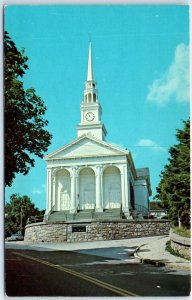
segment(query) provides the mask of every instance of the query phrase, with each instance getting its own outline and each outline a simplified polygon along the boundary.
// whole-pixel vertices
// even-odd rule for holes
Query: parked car
[[[24,237],[19,233],[14,233],[16,234],[12,234],[9,238],[8,236],[7,241],[23,241],[24,239]]]

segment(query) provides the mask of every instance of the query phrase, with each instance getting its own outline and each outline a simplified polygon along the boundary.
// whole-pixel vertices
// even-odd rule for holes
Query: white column
[[[103,211],[102,203],[101,190],[101,166],[97,166],[96,169],[96,211],[101,212]]]
[[[78,167],[76,170],[76,208],[77,210],[80,204],[79,203],[79,176]]]
[[[58,209],[56,207],[56,177],[55,172],[52,177],[52,192],[53,190],[52,195],[52,209],[54,210]]]
[[[51,169],[47,169],[47,194],[46,209],[46,214],[47,214],[51,211],[52,203],[52,171]]]
[[[129,207],[130,189],[128,185],[127,167],[126,165],[123,165],[121,171],[121,176],[122,192],[122,210],[124,213],[127,219],[131,218],[130,217]]]
[[[49,182],[50,174],[51,170],[49,169],[47,169],[47,183],[46,198],[46,214],[50,213],[49,212],[49,210],[50,204],[49,206],[50,196],[50,186]]]
[[[129,210],[130,194],[130,188],[129,183],[127,170],[127,166],[123,166],[124,171],[125,183],[125,208],[128,212]]]
[[[71,198],[70,213],[72,213],[76,212],[76,168],[72,168],[71,171]]]
[[[124,168],[122,168],[121,171],[121,188],[122,202],[122,209],[124,212],[125,204],[125,179]]]
[[[100,175],[101,183],[101,204],[102,210],[103,212],[104,198],[104,194],[103,179],[103,168],[102,166],[102,171]]]

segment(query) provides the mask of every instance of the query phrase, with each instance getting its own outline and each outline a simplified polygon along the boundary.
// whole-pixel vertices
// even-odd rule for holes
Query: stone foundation
[[[33,243],[42,242],[76,242],[91,241],[123,239],[134,238],[139,237],[159,235],[168,235],[170,228],[170,222],[166,220],[139,220],[135,221],[131,220],[122,220],[118,221],[83,221],[76,223],[72,222],[40,223],[30,224],[26,226],[25,231],[25,235],[24,240],[28,242],[35,242]]]

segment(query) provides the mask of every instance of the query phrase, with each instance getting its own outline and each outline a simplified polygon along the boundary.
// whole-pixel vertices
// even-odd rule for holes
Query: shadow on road
[[[98,248],[82,250],[76,250],[72,252],[86,254],[92,255],[99,256],[107,258],[112,258],[118,260],[125,260],[130,259],[130,260],[134,259],[134,255],[135,249],[138,247],[134,246],[136,247],[122,247]]]

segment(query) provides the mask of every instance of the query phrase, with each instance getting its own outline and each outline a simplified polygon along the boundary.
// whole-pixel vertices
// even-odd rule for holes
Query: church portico
[[[97,212],[102,212],[103,210],[114,209],[122,209],[123,213],[129,211],[128,202],[128,190],[126,190],[126,178],[125,165],[121,164],[104,164],[97,165],[90,165],[78,166],[54,168],[48,169],[48,180],[47,199],[49,200],[47,214],[52,211],[65,211],[72,214],[82,210],[93,210]]]

